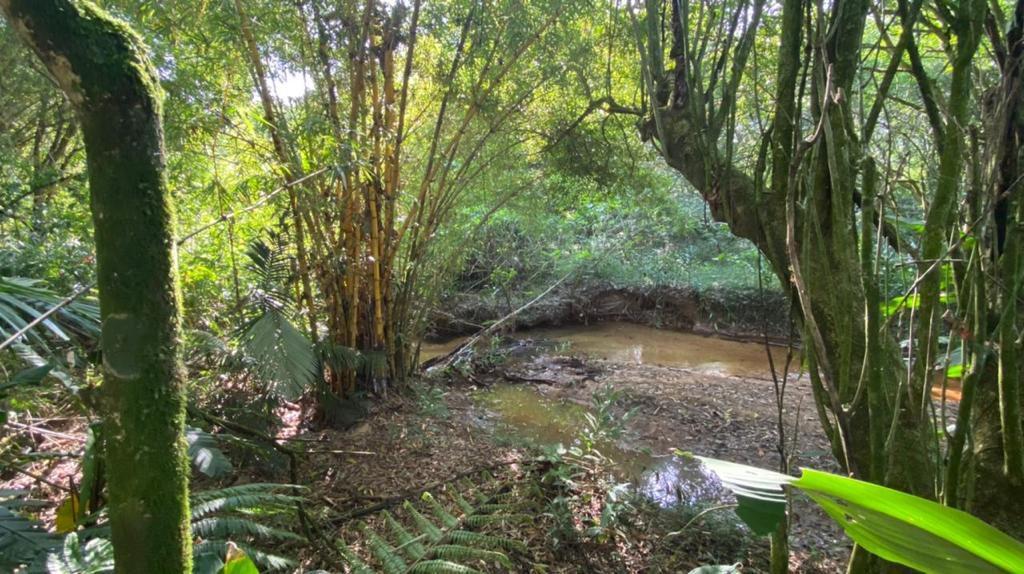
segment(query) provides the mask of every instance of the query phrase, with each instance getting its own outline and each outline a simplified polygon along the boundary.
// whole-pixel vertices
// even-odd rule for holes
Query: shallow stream
[[[764,346],[756,343],[737,342],[691,334],[668,331],[627,323],[600,323],[592,325],[530,330],[512,336],[522,340],[540,340],[553,342],[561,354],[580,354],[595,359],[687,369],[736,377],[769,378],[771,373]],[[722,499],[726,493],[715,479],[707,475],[697,461],[667,453],[653,453],[639,444],[631,443],[628,433],[618,440],[597,446],[597,450],[613,461],[619,477],[634,484],[638,491],[663,506],[704,503]],[[531,385],[505,384],[492,387],[479,393],[479,400],[495,417],[495,424],[504,432],[538,445],[579,445],[581,429],[585,427],[586,406],[544,396]],[[462,343],[462,339],[440,344],[424,344],[421,352],[422,359],[447,353]],[[786,350],[773,347],[773,356],[780,366]]]
[[[768,378],[770,373],[764,344],[733,341],[689,333],[670,331],[624,322],[606,322],[596,324],[537,329],[516,333],[512,337],[519,339],[547,340],[566,345],[567,352],[583,354],[592,358],[634,363],[693,369],[741,377]],[[465,337],[441,343],[424,343],[421,348],[420,359],[425,360],[448,353],[464,342]],[[781,367],[786,353],[784,348],[771,346],[777,367]]]
[[[682,504],[689,506],[720,499],[727,494],[715,479],[707,474],[697,461],[668,453],[656,454],[624,439],[597,444],[596,450],[611,461],[618,477],[633,484],[637,491],[664,507]],[[498,428],[502,431],[538,446],[550,445],[581,446],[580,432],[585,426],[586,407],[572,402],[544,397],[531,386],[506,384],[495,386],[480,393],[480,402],[496,415]]]

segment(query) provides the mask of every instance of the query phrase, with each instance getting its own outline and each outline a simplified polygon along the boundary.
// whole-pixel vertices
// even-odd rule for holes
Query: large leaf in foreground
[[[722,483],[735,494],[738,504],[735,512],[756,534],[764,536],[771,533],[785,517],[786,509],[786,495],[782,486],[795,481],[794,477],[746,465],[702,457],[696,457],[718,476]]]
[[[900,563],[928,573],[945,574],[973,574],[987,572],[1024,572],[1024,544],[967,513],[918,497],[874,484],[803,468],[802,477],[791,484],[807,493],[834,519],[842,526],[849,536],[866,549],[890,561]]]
[[[867,550],[889,561],[906,565],[927,573],[944,574],[970,574],[990,572],[1024,572],[1024,544],[967,513],[918,497],[881,486],[841,476],[804,469],[799,479],[770,471],[723,461],[699,457],[741,501],[737,511],[746,522],[748,517],[741,512],[745,504],[752,505],[771,518],[781,520],[784,510],[779,494],[785,484],[804,491],[841,525],[851,538]],[[749,524],[757,532],[765,532],[764,515],[755,515],[755,524]]]

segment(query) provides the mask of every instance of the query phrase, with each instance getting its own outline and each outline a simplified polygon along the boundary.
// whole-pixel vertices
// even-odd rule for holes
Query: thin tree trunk
[[[0,7],[15,30],[34,49],[79,113],[86,147],[95,235],[102,323],[103,375],[103,400],[110,495],[109,510],[117,573],[183,574],[191,571],[191,544],[188,499],[188,467],[184,445],[185,398],[179,356],[179,299],[173,236],[173,214],[164,173],[164,150],[157,76],[136,36],[126,27],[89,3],[66,0],[0,0]]]

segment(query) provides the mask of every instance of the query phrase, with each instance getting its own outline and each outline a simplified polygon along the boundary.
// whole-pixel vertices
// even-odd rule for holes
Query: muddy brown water
[[[663,507],[680,505],[693,506],[724,500],[729,495],[715,477],[707,472],[700,463],[690,458],[669,453],[656,454],[640,447],[625,437],[618,440],[600,442],[594,449],[609,460],[617,478],[632,485],[636,491]],[[478,398],[483,405],[496,416],[498,427],[503,431],[541,447],[553,447],[557,445],[567,448],[581,447],[581,430],[585,428],[588,408],[572,402],[544,397],[529,386],[504,384],[481,391]]]
[[[629,323],[610,322],[583,326],[535,329],[515,334],[515,338],[552,341],[564,347],[564,352],[617,362],[683,368],[736,377],[768,378],[771,374],[764,346],[760,344],[732,341],[692,334],[669,331]],[[596,446],[597,450],[613,461],[618,476],[634,485],[637,491],[665,507],[681,504],[692,505],[715,502],[727,497],[726,490],[694,460],[669,453],[654,453],[630,442],[628,437]],[[530,385],[497,385],[479,393],[480,402],[494,414],[498,426],[516,436],[539,445],[579,446],[587,407],[542,396]],[[421,361],[448,353],[464,342],[464,338],[437,344],[424,344],[421,349]],[[785,358],[785,350],[773,346],[773,357],[780,366]]]
[[[589,325],[534,329],[514,334],[513,337],[523,339],[544,339],[567,345],[567,351],[582,354],[593,358],[624,362],[693,369],[740,377],[770,377],[770,371],[764,346],[758,343],[732,341],[694,334],[663,330],[641,325],[619,322],[608,322]],[[461,338],[441,343],[424,343],[421,348],[421,361],[448,353],[467,339]],[[781,367],[785,359],[786,350],[773,345],[772,350],[777,367]]]

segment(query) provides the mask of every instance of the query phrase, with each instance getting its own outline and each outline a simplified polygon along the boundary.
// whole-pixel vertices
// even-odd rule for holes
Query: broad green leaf
[[[738,503],[736,514],[758,535],[769,535],[785,517],[786,509],[786,497],[782,487],[796,479],[786,475],[749,466],[703,457],[696,457],[718,476],[725,486],[736,495]]]
[[[235,545],[229,543],[226,560],[225,564],[221,570],[221,574],[259,574],[259,571],[254,562],[239,548]]]
[[[50,372],[55,367],[51,362],[43,365],[28,368],[16,373],[14,377],[10,380],[9,386],[14,386],[24,384],[39,384]]]
[[[804,468],[800,479],[769,471],[719,460],[696,457],[709,467],[737,497],[741,504],[737,512],[757,534],[767,534],[772,530],[765,528],[769,520],[782,520],[784,509],[782,488],[785,484],[804,491],[841,525],[851,538],[867,550],[889,561],[906,565],[926,573],[943,574],[964,574],[994,572],[1024,572],[1024,544],[968,514],[925,499],[878,485]],[[769,511],[773,500],[777,504],[774,516]],[[745,501],[749,510],[742,514]]]
[[[827,511],[846,531],[849,536],[869,551],[890,561],[906,565],[928,573],[943,574],[1024,571],[1024,545],[971,515],[922,498],[870,483],[803,468],[802,477],[791,484],[807,493]]]

